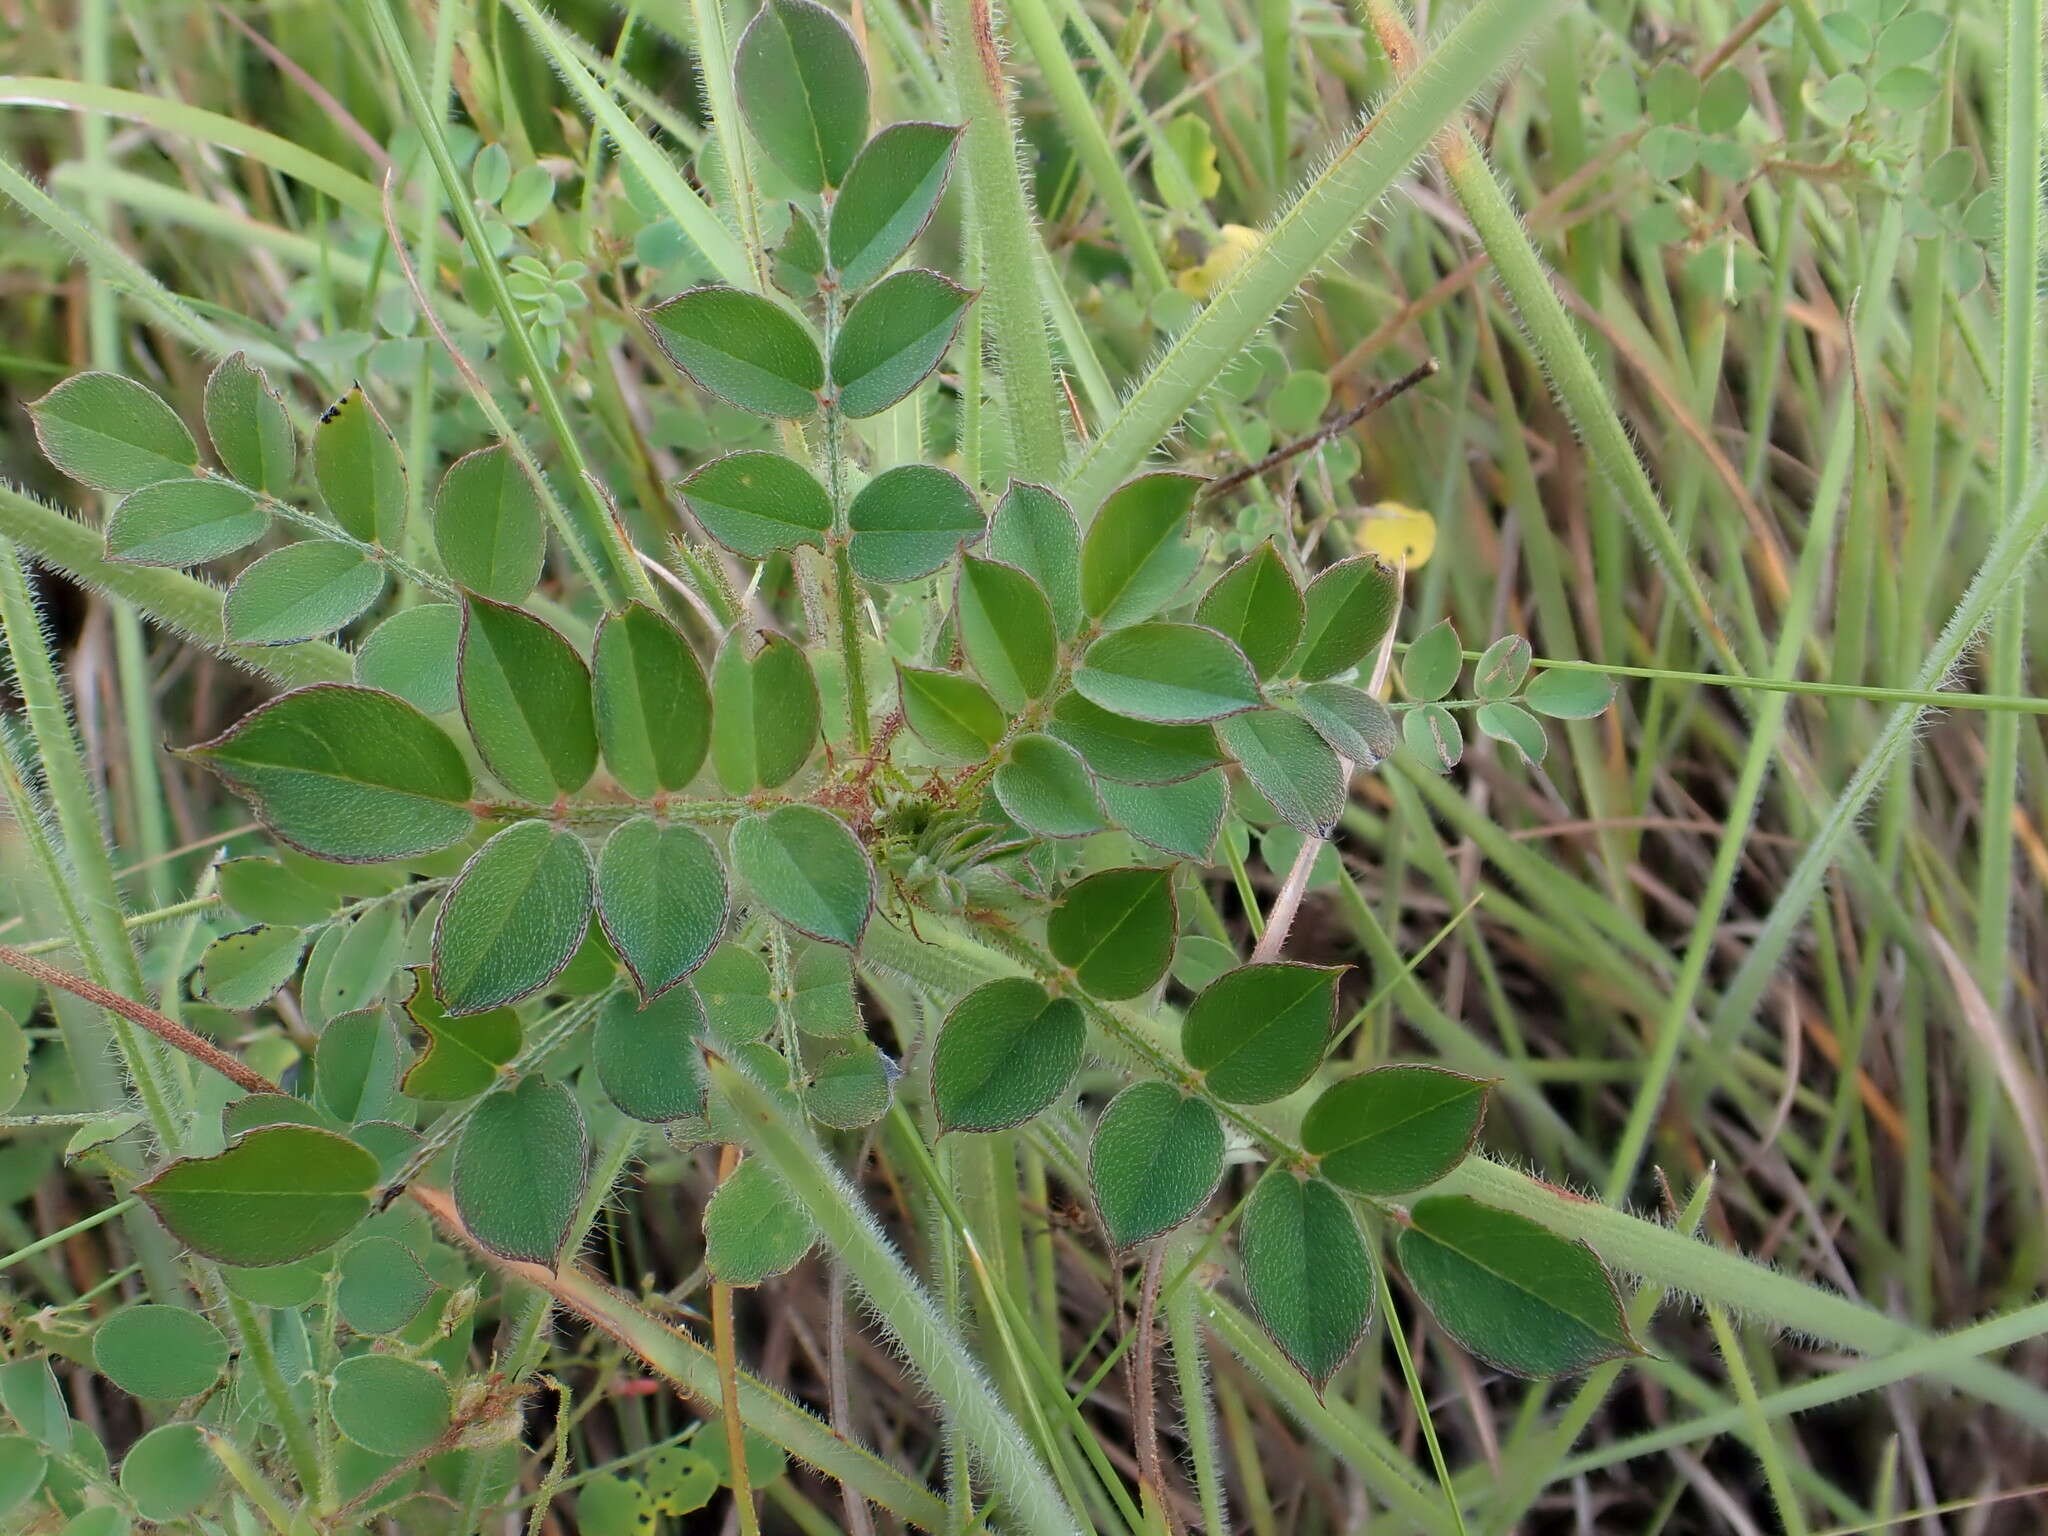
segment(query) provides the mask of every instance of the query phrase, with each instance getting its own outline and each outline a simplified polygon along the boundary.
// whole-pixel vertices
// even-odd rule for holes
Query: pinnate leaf
[[[962,557],[955,594],[960,640],[968,660],[1000,704],[1013,713],[1048,690],[1056,674],[1059,650],[1052,611],[1044,591],[1019,567],[970,555]]]
[[[819,737],[820,701],[810,664],[802,648],[778,634],[764,634],[759,651],[749,655],[749,636],[738,630],[726,640],[714,661],[711,677],[712,713],[711,757],[717,778],[729,793],[741,794],[782,785],[795,775],[808,759]]]
[[[28,407],[44,455],[62,472],[85,485],[117,495],[131,493],[153,483],[190,477],[198,471],[199,451],[190,432],[172,408],[146,386],[111,372],[85,372],[66,380]]]
[[[1304,1118],[1301,1133],[1302,1148],[1317,1160],[1318,1173],[1334,1184],[1359,1195],[1382,1199],[1423,1188],[1448,1174],[1471,1150],[1484,1117],[1490,1083],[1433,1066],[1401,1064],[1381,1067],[1342,1080],[1323,1092]]]
[[[646,319],[657,344],[676,365],[703,388],[741,408],[763,416],[794,419],[811,415],[825,381],[824,362],[817,344],[802,321],[771,299],[721,285],[691,289],[648,312]]]
[[[832,526],[832,506],[825,489],[807,467],[783,455],[761,450],[743,450],[712,459],[676,486],[707,535],[732,552],[753,559],[806,544],[821,547]]]
[[[92,1343],[93,1362],[98,1371],[131,1396],[154,1400],[174,1400],[192,1397],[212,1387],[221,1377],[229,1357],[228,1343],[218,1328],[204,1316],[179,1306],[143,1303],[118,1311],[95,1330]]]
[[[849,558],[855,572],[864,580],[887,583],[911,580],[937,570],[961,545],[979,540],[985,529],[984,515],[971,489],[958,476],[930,464],[905,464],[885,471],[862,487],[848,508]]]
[[[1432,702],[1443,698],[1455,687],[1463,665],[1459,637],[1449,620],[1442,620],[1419,636],[1410,646],[1402,667],[1403,684],[1410,697],[1419,701]]]
[[[1336,754],[1327,743],[1301,716],[1282,709],[1261,709],[1222,720],[1216,729],[1223,746],[1288,825],[1311,836],[1328,838],[1343,810],[1348,787]]]
[[[337,1429],[352,1442],[383,1457],[405,1457],[430,1447],[448,1426],[453,1406],[452,1392],[442,1375],[428,1365],[391,1355],[373,1353],[351,1356],[334,1366],[328,1402]]]
[[[527,597],[539,579],[545,562],[546,542],[541,501],[533,484],[505,444],[496,444],[467,454],[449,467],[438,488],[433,513],[433,537],[444,567],[456,585],[496,602],[516,603]]]
[[[1455,715],[1438,703],[1430,703],[1408,712],[1402,720],[1403,743],[1426,765],[1437,772],[1447,772],[1461,761],[1464,749],[1463,731]]]
[[[1097,1208],[1112,1246],[1122,1250],[1175,1228],[1196,1215],[1212,1196],[1221,1178],[1225,1135],[1215,1110],[1203,1099],[1184,1096],[1164,1082],[1148,1081],[1126,1088],[1107,1106],[1097,1124],[1090,1146],[1089,1171]]]
[[[932,1097],[941,1130],[996,1131],[1019,1125],[1044,1110],[1066,1090],[1078,1070],[1086,1040],[1085,1016],[1072,999],[1052,999],[1039,984],[1024,978],[1006,978],[980,986],[957,1003],[942,1025],[932,1059]]]
[[[1292,670],[1307,682],[1324,679],[1345,671],[1374,654],[1396,622],[1401,587],[1394,571],[1372,555],[1341,561],[1318,575],[1307,591],[1301,643],[1294,656]]]
[[[1305,617],[1302,592],[1270,541],[1229,567],[1207,590],[1196,611],[1196,621],[1218,631],[1237,644],[1261,679],[1270,678],[1295,650]]]
[[[1302,1177],[1291,1168],[1274,1165],[1263,1175],[1248,1200],[1240,1223],[1239,1242],[1246,1293],[1260,1323],[1294,1364],[1320,1390],[1357,1347],[1371,1319],[1375,1289],[1372,1263],[1355,1219],[1340,1195],[1326,1183]]]
[[[703,835],[687,825],[664,825],[649,815],[622,822],[607,838],[597,868],[597,911],[603,930],[627,968],[643,1000],[656,997],[702,963],[718,939],[726,918],[727,898],[724,871],[716,851]]]
[[[1523,762],[1533,766],[1541,763],[1547,753],[1548,739],[1542,723],[1518,705],[1507,702],[1489,702],[1481,706],[1476,714],[1476,722],[1484,735],[1511,747]]]
[[[478,1013],[512,1003],[543,988],[559,974],[582,943],[592,910],[593,884],[589,856],[581,840],[570,830],[531,820],[513,823],[484,844],[464,867],[442,905],[432,938],[437,995],[450,1016]]]
[[[1047,944],[1053,956],[1091,994],[1106,1001],[1136,997],[1160,981],[1171,961],[1178,921],[1169,868],[1135,867],[1107,870],[1089,876],[1071,887],[1047,921]]]
[[[465,719],[485,767],[515,795],[538,804],[579,790],[597,768],[598,744],[589,671],[566,639],[548,623],[521,609],[473,597],[466,600],[458,660],[459,697]]]
[[[261,646],[289,644],[330,634],[363,615],[381,596],[386,582],[381,568],[356,547],[331,540],[309,539],[272,551],[243,570],[228,591],[223,606],[224,627],[230,643]]]
[[[1343,970],[1293,963],[1260,963],[1237,968],[1217,978],[1196,997],[1183,1019],[1182,1054],[1214,1094],[1230,1103],[1264,1103],[1291,1093],[1308,1080],[1319,1063],[1333,1029],[1337,982]]]
[[[703,1114],[706,1090],[699,1043],[708,1027],[703,1002],[686,982],[670,988],[645,1005],[623,992],[611,998],[601,1013],[592,1038],[592,1058],[607,1098],[626,1116],[648,1123],[666,1123]]]
[[[450,1017],[434,992],[428,965],[410,966],[411,990],[403,1005],[407,1016],[428,1036],[428,1048],[407,1070],[400,1087],[408,1097],[427,1102],[459,1101],[473,1097],[495,1084],[501,1069],[516,1057],[522,1040],[522,1024],[514,1008],[501,1007],[459,1017]]]
[[[1320,682],[1303,689],[1297,701],[1304,719],[1340,757],[1361,769],[1373,768],[1398,749],[1401,739],[1399,727],[1385,705],[1362,690],[1338,683]]]
[[[284,1264],[325,1250],[354,1228],[367,1214],[379,1172],[375,1157],[354,1142],[329,1131],[304,1125],[274,1125],[252,1131],[215,1157],[177,1159],[135,1189],[172,1234],[188,1247],[219,1262],[248,1268]]]
[[[1088,529],[1081,556],[1081,598],[1084,612],[1109,629],[1148,618],[1176,594],[1192,573],[1198,557],[1183,535],[1201,479],[1191,474],[1163,470],[1138,477],[1111,491]]]
[[[239,1010],[258,1008],[270,1000],[295,974],[306,944],[305,934],[296,927],[280,924],[265,924],[216,937],[202,953],[199,971],[199,992],[218,1007]]]
[[[1081,837],[1106,829],[1102,807],[1086,764],[1071,747],[1049,735],[1034,732],[1021,735],[1010,744],[1008,754],[993,776],[992,789],[1004,812],[1020,826],[1043,837],[1060,838]]]
[[[1524,696],[1527,706],[1541,715],[1561,719],[1591,719],[1603,714],[1613,701],[1615,688],[1612,680],[1602,674],[1559,668],[1545,668],[1531,681]]]
[[[1162,723],[1191,723],[1215,720],[1259,708],[1263,701],[1258,680],[1242,651],[1221,633],[1200,625],[1154,622],[1113,631],[1091,642],[1074,674],[1075,691],[1107,711]]]
[[[1522,636],[1510,634],[1495,641],[1482,654],[1474,670],[1473,683],[1476,696],[1486,701],[1509,699],[1520,689],[1529,669],[1532,648]]]
[[[204,420],[215,451],[229,474],[248,488],[281,497],[289,493],[297,456],[297,436],[283,403],[261,370],[248,362],[245,354],[237,353],[222,360],[209,375],[204,396]]]
[[[222,736],[188,750],[252,801],[262,822],[284,841],[312,856],[341,862],[372,862],[402,858],[446,847],[467,835],[472,826],[470,773],[457,745],[418,709],[389,693],[337,684],[319,684],[281,696],[251,713]]]
[[[898,673],[900,702],[908,728],[943,762],[959,766],[979,761],[996,745],[1008,727],[1009,717],[988,690],[973,679],[954,672],[900,666]]]
[[[136,565],[193,566],[233,553],[260,539],[268,528],[268,517],[250,494],[239,486],[216,480],[184,479],[155,482],[132,491],[117,505],[104,528],[107,558]]]
[[[323,414],[313,436],[313,473],[322,498],[337,523],[354,539],[395,548],[404,525],[407,504],[406,477],[391,430],[358,384]]]
[[[944,277],[919,268],[893,274],[866,292],[848,311],[833,348],[830,374],[842,413],[857,420],[881,412],[905,397],[937,368],[958,329],[973,295]]]
[[[711,745],[711,694],[701,665],[682,633],[666,617],[636,602],[603,618],[595,637],[592,688],[595,723],[603,758],[614,779],[634,797],[644,799],[685,788],[701,769]]]
[[[569,1090],[542,1077],[532,1075],[510,1090],[491,1094],[479,1104],[457,1142],[451,1192],[471,1235],[487,1250],[507,1258],[554,1267],[587,1184],[587,1139],[582,1116]]]
[[[1467,1351],[1493,1367],[1528,1378],[1573,1374],[1609,1358],[1642,1353],[1627,1324],[1615,1286],[1596,1254],[1584,1243],[1564,1238],[1521,1216],[1492,1208],[1466,1196],[1435,1196],[1417,1202],[1397,1241],[1397,1255],[1408,1280],[1440,1326]]]
[[[890,124],[871,137],[852,164],[832,208],[827,241],[830,259],[844,291],[856,294],[883,275],[919,235],[929,221],[943,191],[962,129],[923,121]]]
[[[356,653],[353,670],[357,684],[396,694],[430,715],[454,710],[458,705],[457,663],[462,611],[453,603],[422,603],[390,615],[377,625]]]
[[[991,521],[989,551],[994,558],[1024,571],[1046,595],[1060,633],[1070,635],[1077,629],[1081,618],[1081,537],[1072,509],[1056,492],[1035,483],[1013,481],[997,505]]]
[[[852,32],[834,12],[812,0],[768,0],[743,34],[734,54],[739,105],[749,128],[779,169],[808,192],[843,184],[867,135],[869,79]]]
[[[867,853],[844,822],[826,811],[810,805],[786,805],[765,814],[745,817],[733,829],[730,849],[734,872],[771,913],[805,935],[857,949],[873,902],[874,872]]]

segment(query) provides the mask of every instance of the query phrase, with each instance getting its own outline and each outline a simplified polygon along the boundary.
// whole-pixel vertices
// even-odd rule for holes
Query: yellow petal
[[[1219,230],[1219,239],[1204,262],[1177,275],[1176,285],[1182,292],[1199,299],[1207,299],[1241,262],[1259,247],[1262,239],[1256,230],[1238,224],[1226,224]]]
[[[1436,523],[1429,513],[1397,503],[1384,502],[1365,510],[1354,532],[1361,552],[1376,554],[1391,565],[1405,565],[1411,570],[1421,567],[1430,559],[1436,544]]]

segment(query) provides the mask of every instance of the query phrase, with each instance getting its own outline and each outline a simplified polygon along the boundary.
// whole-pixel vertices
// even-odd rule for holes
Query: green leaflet
[[[1114,824],[1147,844],[1173,856],[1206,862],[1211,858],[1229,797],[1229,786],[1222,771],[1212,770],[1195,777],[1167,784],[1140,785],[1099,778],[1095,787]]]
[[[1476,723],[1485,736],[1512,747],[1523,763],[1532,766],[1539,765],[1547,754],[1548,739],[1542,723],[1521,706],[1504,701],[1484,703],[1476,713]]]
[[[830,259],[844,291],[858,293],[881,276],[913,243],[929,221],[944,189],[962,128],[931,123],[901,122],[884,127],[870,139],[851,165],[831,211],[827,241]]]
[[[646,1123],[664,1123],[703,1115],[706,1089],[699,1044],[708,1026],[703,1004],[689,983],[677,984],[642,1006],[636,998],[621,992],[609,1000],[600,1014],[591,1040],[592,1059],[606,1096],[621,1113]]]
[[[1449,620],[1442,620],[1427,630],[1410,645],[1400,668],[1404,689],[1412,699],[1429,702],[1444,698],[1455,686],[1463,666],[1459,637]]]
[[[866,851],[844,823],[824,810],[808,805],[790,805],[742,819],[733,829],[730,850],[734,873],[770,912],[805,935],[857,949],[873,902],[874,872]]]
[[[428,1036],[428,1047],[407,1071],[400,1089],[409,1098],[430,1102],[465,1100],[485,1091],[497,1081],[501,1070],[517,1056],[522,1039],[522,1024],[515,1010],[506,1006],[460,1017],[450,1017],[435,994],[428,965],[408,966],[412,990],[402,1005],[409,1019]]]
[[[295,975],[306,944],[305,934],[296,927],[279,924],[265,924],[223,935],[209,943],[201,955],[198,991],[210,1002],[227,1009],[246,1010],[262,1006]]]
[[[345,862],[373,862],[430,852],[461,840],[472,828],[470,773],[455,743],[414,706],[386,693],[338,684],[320,684],[292,692],[259,707],[218,738],[187,750],[252,801],[262,822],[279,838],[313,857]]]
[[[1047,921],[1047,944],[1054,958],[1091,994],[1106,1001],[1140,996],[1163,977],[1171,960],[1178,918],[1169,869],[1141,867],[1106,870],[1088,877],[1071,887]]]
[[[1081,622],[1081,539],[1071,507],[1057,493],[1042,485],[1013,481],[996,507],[990,526],[989,551],[995,559],[1022,570],[1047,597],[1060,635],[1073,635]]]
[[[1211,721],[1259,708],[1263,699],[1256,676],[1241,650],[1225,636],[1205,626],[1157,622],[1140,624],[1103,635],[1090,644],[1074,674],[1074,689],[1106,711],[1161,723],[1191,723]]]
[[[396,694],[429,715],[453,711],[458,705],[457,660],[461,626],[461,610],[451,603],[424,603],[398,611],[378,624],[356,653],[353,668],[356,683]]]
[[[383,1354],[371,1353],[352,1356],[335,1365],[328,1402],[336,1429],[357,1445],[383,1456],[405,1457],[432,1446],[448,1426],[453,1406],[452,1392],[441,1373],[422,1363]]]
[[[379,1176],[375,1157],[353,1142],[330,1131],[304,1125],[273,1125],[251,1131],[215,1157],[176,1159],[136,1188],[136,1192],[180,1242],[218,1262],[250,1268],[282,1264],[317,1253],[333,1245],[365,1217]]]
[[[1344,560],[1319,573],[1307,591],[1301,642],[1293,657],[1291,672],[1307,681],[1318,681],[1348,670],[1375,653],[1397,619],[1400,597],[1399,577],[1373,555]]]
[[[1343,970],[1292,963],[1258,964],[1237,968],[1215,979],[1191,1004],[1182,1023],[1182,1055],[1217,1096],[1232,1103],[1264,1103],[1293,1092],[1312,1076],[1327,1046],[1334,1021],[1337,982]]]
[[[211,1388],[222,1376],[229,1358],[229,1345],[219,1329],[202,1315],[178,1306],[144,1304],[127,1306],[99,1325],[92,1337],[92,1357],[95,1368],[122,1390],[138,1398],[169,1401],[192,1397]]]
[[[412,1322],[436,1287],[410,1248],[394,1237],[372,1236],[356,1241],[340,1254],[336,1300],[341,1316],[351,1329],[363,1335],[395,1334]]]
[[[1226,761],[1210,724],[1169,724],[1139,720],[1109,712],[1074,691],[1062,694],[1055,705],[1050,732],[1079,750],[1099,777],[1131,784],[1169,784],[1187,780]]]
[[[1188,516],[1202,481],[1197,476],[1179,472],[1155,472],[1132,479],[1109,493],[1088,529],[1081,553],[1080,590],[1083,611],[1108,629],[1150,618],[1180,590],[1199,563],[1199,554],[1185,537]]]
[[[432,517],[434,543],[450,579],[464,589],[497,602],[515,604],[523,600],[538,582],[545,562],[546,540],[541,500],[533,484],[505,444],[496,444],[464,455],[446,470],[437,492]]]
[[[717,779],[728,792],[739,795],[784,784],[804,766],[818,740],[820,708],[817,688],[808,658],[802,648],[778,634],[763,634],[759,651],[749,656],[749,636],[736,630],[721,647],[711,670],[712,724],[710,752]]]
[[[1037,983],[1021,978],[1005,978],[975,989],[955,1005],[941,1028],[932,1056],[931,1093],[940,1129],[989,1132],[1016,1126],[1040,1113],[1066,1091],[1078,1070],[1086,1040],[1086,1021],[1080,1006],[1069,998],[1053,999]]]
[[[452,1177],[452,1196],[472,1236],[486,1249],[507,1258],[554,1267],[587,1183],[587,1140],[582,1116],[570,1091],[540,1076],[531,1076],[511,1089],[491,1094],[478,1105],[457,1142]]]
[[[715,1038],[731,1046],[761,1040],[777,1026],[777,1013],[772,980],[766,963],[753,951],[730,942],[719,945],[690,980],[702,1001]]]
[[[961,645],[969,662],[1004,709],[1014,712],[1049,689],[1057,671],[1059,646],[1051,608],[1044,592],[1022,569],[997,561],[962,555],[956,584],[955,601]]]
[[[717,941],[727,914],[727,894],[723,867],[716,851],[703,835],[687,825],[664,825],[648,815],[623,822],[608,836],[598,860],[596,880],[597,913],[604,932],[626,966],[643,1001],[659,995],[701,964]]]
[[[1285,709],[1260,709],[1221,721],[1216,728],[1223,746],[1288,825],[1311,836],[1327,838],[1342,813],[1347,793],[1346,779],[1334,751],[1306,721]]]
[[[810,0],[768,0],[743,34],[735,52],[734,68],[739,106],[750,130],[779,168],[801,187],[812,192],[843,184],[867,134],[869,77],[852,33],[832,11]]]
[[[1382,1199],[1424,1188],[1448,1174],[1471,1151],[1483,1121],[1491,1083],[1430,1065],[1405,1064],[1380,1067],[1336,1082],[1319,1096],[1301,1123],[1301,1147],[1317,1160],[1317,1171],[1330,1182],[1359,1195]]]
[[[1602,714],[1613,702],[1615,690],[1613,681],[1601,674],[1562,668],[1547,668],[1537,673],[1523,696],[1527,706],[1541,715],[1561,719],[1590,719]]]
[[[248,857],[224,860],[215,866],[216,885],[226,906],[257,923],[303,925],[325,920],[336,904],[335,897],[292,872],[274,858]]]
[[[0,1434],[0,1517],[21,1508],[43,1485],[50,1468],[47,1452],[26,1434]]]
[[[199,471],[199,452],[192,435],[171,407],[146,386],[111,372],[87,372],[70,377],[28,407],[43,454],[62,472],[85,485],[117,495],[131,493],[154,483],[188,478]]]
[[[358,384],[323,414],[313,436],[312,459],[314,479],[324,502],[340,527],[356,540],[393,547],[399,544],[406,514],[407,498],[405,471],[389,428]]]
[[[279,497],[288,496],[297,458],[297,437],[284,405],[260,369],[249,363],[244,353],[236,353],[219,362],[209,376],[204,393],[203,411],[207,433],[221,462],[233,479],[255,490]]]
[[[1195,1216],[1208,1201],[1221,1179],[1224,1139],[1221,1121],[1206,1100],[1183,1096],[1165,1082],[1140,1082],[1120,1092],[1100,1116],[1090,1145],[1089,1168],[1097,1209],[1113,1248],[1124,1249],[1173,1229]]]
[[[944,276],[921,269],[909,269],[884,279],[855,302],[843,322],[831,356],[831,378],[841,412],[857,420],[881,412],[905,397],[938,367],[974,296]]]
[[[1276,1164],[1265,1171],[1247,1202],[1238,1231],[1245,1289],[1257,1319],[1286,1355],[1319,1390],[1356,1349],[1371,1319],[1375,1289],[1371,1260],[1356,1221],[1340,1195],[1328,1185]]]
[[[1402,719],[1403,742],[1420,761],[1434,771],[1447,772],[1461,761],[1464,749],[1463,731],[1455,715],[1439,704],[1429,703],[1407,712]]]
[[[1271,542],[1263,544],[1223,572],[1206,592],[1196,610],[1195,621],[1221,632],[1241,649],[1260,679],[1271,678],[1294,651],[1304,622],[1304,602],[1300,589]]]
[[[996,770],[992,782],[993,793],[1007,815],[1026,830],[1051,838],[1081,837],[1106,829],[1102,806],[1086,764],[1071,747],[1043,733],[1025,733],[1011,742],[1006,758]]]
[[[1400,730],[1387,707],[1361,690],[1343,684],[1325,682],[1308,685],[1296,699],[1303,717],[1331,748],[1357,769],[1372,769],[1400,748]]]
[[[580,789],[596,769],[598,746],[589,671],[566,639],[554,627],[520,609],[471,596],[466,600],[458,659],[460,707],[485,767],[517,797],[542,805]]]
[[[444,900],[433,934],[433,967],[438,997],[450,1016],[472,1015],[516,1001],[542,989],[558,975],[582,943],[592,910],[593,884],[589,855],[576,833],[537,820],[516,822],[487,841],[467,863]]]
[[[322,1030],[315,1056],[315,1085],[318,1102],[344,1127],[389,1116],[396,1095],[399,1055],[397,1036],[381,1008],[370,1008],[333,1017]]]
[[[898,694],[906,725],[942,762],[958,766],[979,761],[999,742],[1008,727],[1009,717],[988,690],[979,683],[959,673],[898,666]]]
[[[843,1130],[858,1130],[873,1124],[888,1112],[892,1101],[894,1069],[882,1052],[866,1039],[819,1040],[814,1038],[803,1041],[800,1053],[804,1068],[800,1094],[805,1112],[820,1124]]]
[[[328,635],[361,617],[381,596],[386,582],[381,568],[355,547],[335,541],[315,539],[293,543],[263,556],[242,571],[227,593],[223,607],[224,628],[229,642],[242,645],[282,645]]]
[[[1559,1236],[1524,1217],[1490,1207],[1466,1196],[1435,1196],[1417,1202],[1397,1240],[1397,1256],[1409,1281],[1441,1327],[1465,1350],[1501,1370],[1528,1378],[1572,1374],[1610,1358],[1642,1353],[1629,1328],[1611,1277],[1589,1246]]]
[[[806,544],[822,548],[833,522],[832,506],[826,490],[808,468],[783,455],[760,450],[742,450],[710,460],[675,487],[708,535],[733,553],[755,559]]]
[[[1531,660],[1531,648],[1528,641],[1520,635],[1511,634],[1502,637],[1489,645],[1474,668],[1473,685],[1475,695],[1482,700],[1495,701],[1512,698],[1521,688],[1527,676]]]
[[[801,943],[794,946],[795,954],[791,970],[788,1006],[792,1022],[810,1036],[844,1038],[859,1034],[863,1022],[858,1004],[853,959],[847,950],[830,944]]]
[[[115,508],[105,527],[106,558],[131,564],[153,566],[191,566],[236,552],[262,537],[269,525],[268,516],[245,489],[218,480],[186,479],[152,483],[130,492]]]
[[[701,663],[679,630],[655,610],[637,603],[607,614],[599,624],[593,647],[592,694],[595,724],[603,759],[613,778],[635,798],[645,799],[686,788],[702,767],[711,745],[711,696]]]
[[[752,1286],[794,1268],[818,1241],[811,1219],[760,1159],[747,1156],[717,1188],[704,1213],[705,1263],[715,1279],[727,1285]]]
[[[160,1523],[179,1521],[199,1510],[214,1494],[223,1479],[223,1467],[210,1450],[200,1425],[189,1422],[163,1424],[145,1434],[128,1449],[119,1468],[119,1485],[144,1520]]]
[[[647,312],[645,319],[656,342],[675,365],[704,389],[754,414],[787,419],[805,418],[817,409],[817,394],[825,385],[824,361],[805,323],[773,300],[727,287],[709,286],[689,290]]]
[[[963,545],[980,539],[985,529],[984,515],[972,490],[957,476],[930,464],[908,464],[886,470],[862,487],[847,510],[851,536],[848,553],[854,571],[865,580],[883,583],[901,582],[932,574]]]

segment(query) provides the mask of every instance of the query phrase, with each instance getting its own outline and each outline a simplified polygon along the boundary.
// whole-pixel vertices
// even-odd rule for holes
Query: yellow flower
[[[1237,224],[1227,224],[1221,227],[1218,240],[1199,264],[1179,273],[1175,280],[1180,291],[1197,299],[1206,300],[1240,263],[1258,248],[1262,238],[1256,230]]]
[[[1355,537],[1360,551],[1377,555],[1387,563],[1398,566],[1404,563],[1410,571],[1425,565],[1433,553],[1436,542],[1436,523],[1429,513],[1394,502],[1384,502],[1365,509],[1355,529]]]

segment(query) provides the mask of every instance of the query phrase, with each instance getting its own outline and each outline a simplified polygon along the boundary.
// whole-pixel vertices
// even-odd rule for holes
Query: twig
[[[1319,446],[1346,431],[1439,371],[1440,363],[1431,357],[1395,381],[1373,392],[1364,402],[1323,424],[1308,436],[1275,450],[1256,463],[1211,482],[1202,491],[1201,500],[1214,499],[1290,460]]]

